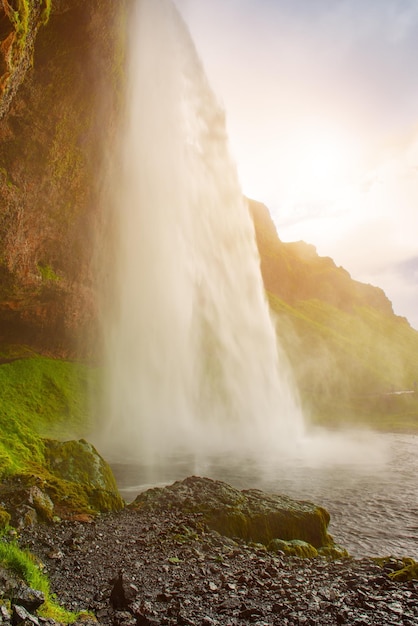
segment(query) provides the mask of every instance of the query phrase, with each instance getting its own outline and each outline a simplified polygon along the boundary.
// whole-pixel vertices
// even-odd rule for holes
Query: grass
[[[344,424],[369,426],[377,430],[418,432],[418,332],[411,328],[404,319],[384,313],[371,307],[358,306],[349,311],[337,308],[323,301],[311,299],[300,301],[291,306],[273,294],[268,294],[270,305],[276,317],[278,336],[292,366],[305,410],[313,422],[331,426]],[[413,394],[396,394],[392,392],[409,390]]]
[[[62,623],[70,624],[78,620],[79,614],[68,611],[59,605],[51,592],[48,578],[41,572],[41,566],[30,552],[20,549],[16,542],[7,542],[0,539],[0,564],[13,572],[22,579],[32,588],[42,592],[45,598],[45,602],[38,611],[39,615],[46,618],[51,618]]]

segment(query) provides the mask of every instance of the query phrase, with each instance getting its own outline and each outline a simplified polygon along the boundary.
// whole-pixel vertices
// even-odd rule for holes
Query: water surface
[[[269,460],[261,461],[239,460],[220,458],[197,462],[190,459],[172,459],[162,466],[142,466],[136,463],[116,464],[112,466],[123,497],[128,501],[133,500],[137,494],[152,486],[165,485],[193,474],[223,480],[238,488],[257,488],[274,493],[282,493],[297,499],[309,500],[327,508],[331,515],[330,531],[337,543],[341,544],[354,556],[382,556],[387,555],[408,556],[418,559],[418,436],[403,434],[373,435],[368,443],[369,454],[363,452],[356,460],[349,456],[345,459],[312,457],[308,460],[294,458],[282,463],[273,463]],[[375,453],[377,449],[385,449],[384,458],[377,461]]]

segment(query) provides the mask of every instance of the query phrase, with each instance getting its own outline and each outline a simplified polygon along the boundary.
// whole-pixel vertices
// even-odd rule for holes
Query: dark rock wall
[[[12,100],[9,91],[3,91],[4,116],[0,123],[0,343],[27,343],[42,351],[62,356],[90,352],[95,338],[96,301],[92,265],[95,243],[101,220],[101,175],[107,148],[111,143],[121,98],[123,75],[123,22],[126,5],[125,0],[115,3],[110,0],[54,0],[48,22],[44,24],[42,10],[38,11],[38,22],[31,35],[36,44],[26,52],[33,57],[33,65],[27,68],[24,81],[16,83]],[[0,32],[6,39],[11,37],[12,25],[4,9],[0,9]],[[38,0],[31,0],[30,5],[39,6]]]

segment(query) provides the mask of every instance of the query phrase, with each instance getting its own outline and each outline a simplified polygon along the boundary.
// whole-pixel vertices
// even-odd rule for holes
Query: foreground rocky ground
[[[231,539],[208,527],[203,513],[190,512],[174,507],[163,510],[151,507],[136,507],[84,521],[65,521],[51,525],[40,524],[20,532],[20,544],[28,548],[41,559],[59,601],[69,609],[91,611],[102,626],[165,625],[279,625],[283,626],[314,625],[320,626],[346,624],[386,626],[418,625],[418,580],[393,581],[389,574],[403,565],[395,559],[391,559],[382,567],[370,558],[358,560],[347,558],[331,561],[323,557],[305,559],[268,551],[260,544],[249,544],[241,539]]]

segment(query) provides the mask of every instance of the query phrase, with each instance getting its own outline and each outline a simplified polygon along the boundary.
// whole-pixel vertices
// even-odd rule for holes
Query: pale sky
[[[175,0],[190,30],[212,86],[226,112],[231,153],[237,165],[243,193],[268,205],[282,241],[304,240],[315,245],[319,254],[331,257],[356,279],[382,287],[393,304],[395,313],[404,316],[418,330],[418,0]]]

